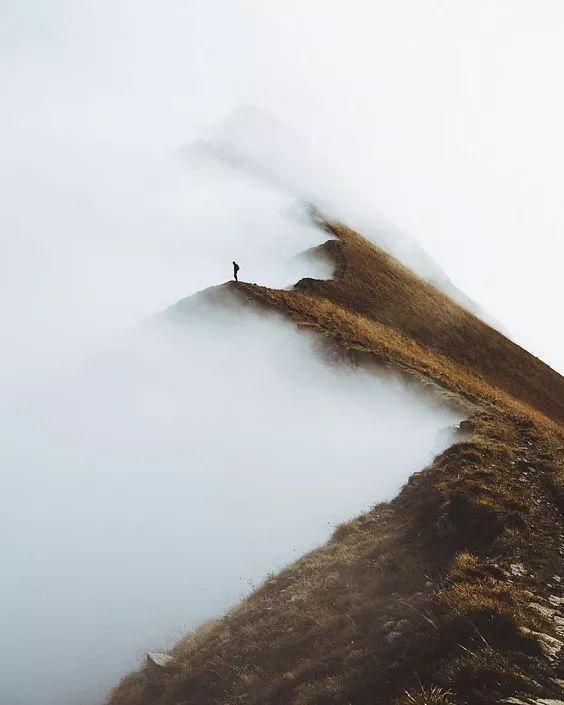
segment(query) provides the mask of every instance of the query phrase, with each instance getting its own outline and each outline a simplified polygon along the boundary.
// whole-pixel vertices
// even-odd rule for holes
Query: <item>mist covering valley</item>
[[[9,650],[3,654],[2,700],[13,703],[95,703],[144,649],[166,646],[187,628],[219,614],[270,572],[328,538],[335,524],[394,494],[409,474],[425,465],[449,442],[450,434],[439,433],[461,418],[455,412],[435,405],[395,377],[378,377],[360,370],[341,370],[328,366],[313,353],[312,340],[280,321],[237,311],[204,313],[186,326],[161,322],[137,331],[119,348],[47,381],[2,410],[3,493],[2,534],[11,538],[3,552],[2,623]]]
[[[330,278],[333,266],[299,254],[326,240],[301,203],[277,185],[213,158],[190,162],[176,154],[139,163],[122,155],[75,158],[61,151],[54,180],[34,173],[34,209],[24,210],[14,198],[3,216],[22,234],[13,256],[29,276],[23,297],[3,302],[6,337],[0,410],[2,482],[3,579],[0,592],[4,644],[0,698],[15,705],[95,704],[146,649],[165,647],[192,625],[220,614],[267,575],[328,538],[336,524],[393,495],[411,473],[425,466],[451,439],[446,431],[461,415],[406,385],[398,377],[330,366],[316,353],[314,339],[282,320],[232,306],[202,308],[184,321],[155,315],[181,297],[230,278],[232,258],[241,262],[241,278],[277,287],[289,286],[303,276]],[[48,250],[33,248],[40,233],[50,237]]]

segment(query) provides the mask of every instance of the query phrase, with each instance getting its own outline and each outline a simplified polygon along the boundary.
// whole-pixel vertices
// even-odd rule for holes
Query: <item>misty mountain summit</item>
[[[326,213],[341,214],[356,212],[355,226],[360,226],[366,236],[422,278],[441,290],[463,307],[469,309],[485,322],[499,330],[501,326],[492,316],[457,287],[428,252],[410,236],[381,217],[373,215],[371,208],[342,194],[338,172],[304,137],[266,111],[251,105],[245,105],[237,108],[208,134],[207,139],[198,139],[179,148],[178,154],[189,169],[222,164],[231,170],[288,195],[300,202],[314,204]]]
[[[233,264],[234,274],[234,279],[237,283],[238,279],[238,272],[240,269],[239,265],[234,261],[231,263]]]

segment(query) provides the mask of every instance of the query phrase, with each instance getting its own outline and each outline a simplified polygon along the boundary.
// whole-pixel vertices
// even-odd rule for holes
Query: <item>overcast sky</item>
[[[254,0],[159,1],[1,0],[0,51],[2,58],[0,124],[4,150],[17,162],[19,150],[34,144],[96,145],[157,154],[198,136],[241,104],[258,105],[297,131],[336,166],[345,185],[369,198],[376,211],[421,243],[459,287],[485,307],[516,340],[562,372],[564,361],[560,331],[564,217],[561,204],[564,108],[560,74],[564,59],[564,6],[547,0],[460,0],[456,2],[404,0],[337,3],[314,0],[265,3]],[[10,261],[11,233],[2,232],[3,260]],[[9,172],[2,185],[5,194],[10,181]]]

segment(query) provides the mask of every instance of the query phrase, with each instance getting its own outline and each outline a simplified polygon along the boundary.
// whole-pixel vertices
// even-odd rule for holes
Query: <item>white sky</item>
[[[127,146],[133,150],[162,150],[190,140],[241,104],[257,104],[297,130],[339,167],[344,183],[370,198],[376,211],[420,242],[461,289],[484,306],[519,342],[560,371],[564,370],[561,317],[564,216],[560,196],[564,150],[564,101],[560,87],[563,56],[564,5],[556,1],[494,0],[352,2],[287,0],[282,4],[247,0],[163,1],[0,0],[1,111],[0,126],[5,151],[34,140]],[[9,256],[9,237],[3,232],[2,248]]]

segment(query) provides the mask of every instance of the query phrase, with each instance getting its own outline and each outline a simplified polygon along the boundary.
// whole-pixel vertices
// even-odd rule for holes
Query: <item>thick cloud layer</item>
[[[0,700],[16,705],[84,705],[98,701],[143,650],[167,645],[185,629],[225,609],[265,576],[328,537],[335,524],[394,494],[410,473],[423,467],[451,438],[440,431],[460,417],[418,393],[393,376],[377,377],[360,370],[328,367],[315,353],[312,340],[285,322],[238,311],[220,313],[204,310],[184,323],[147,325],[114,350],[53,378],[1,408],[2,506],[0,529],[3,539],[0,608],[4,642]]]
[[[222,162],[171,151],[168,157],[156,156],[148,149],[52,133],[33,124],[15,130],[0,168],[0,184],[7,197],[0,217],[5,256],[0,261],[2,346],[0,374],[0,529],[2,548],[0,611],[4,642],[0,655],[0,700],[16,705],[88,705],[97,702],[145,649],[166,645],[200,620],[219,614],[265,575],[327,538],[336,523],[393,494],[412,471],[422,468],[449,439],[436,433],[459,417],[393,379],[329,368],[314,357],[310,340],[282,321],[214,312],[181,328],[140,324],[183,296],[230,278],[233,258],[241,264],[241,279],[282,288],[304,276],[331,277],[331,266],[297,255],[325,239],[287,189]]]

